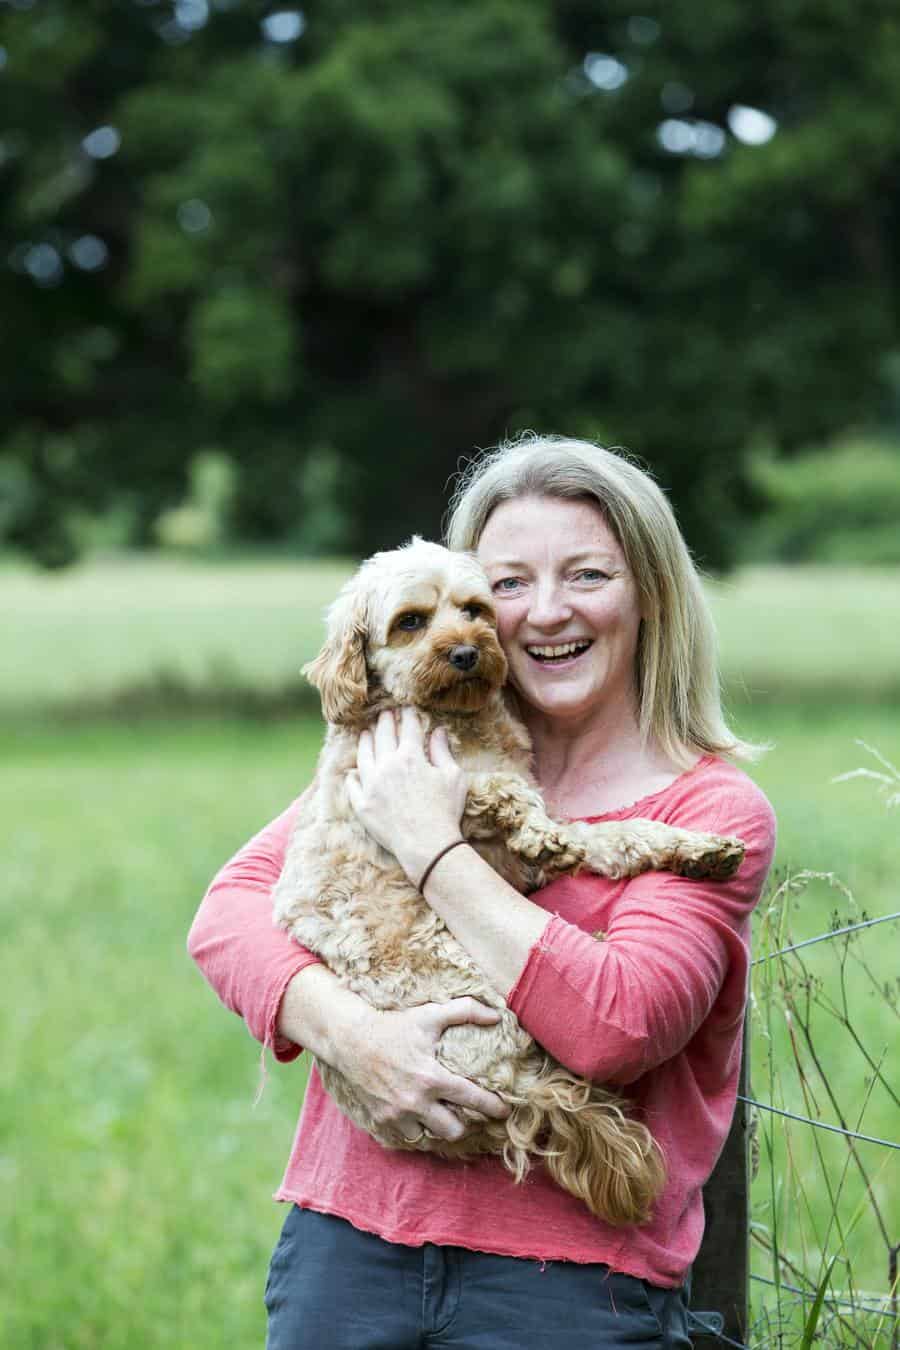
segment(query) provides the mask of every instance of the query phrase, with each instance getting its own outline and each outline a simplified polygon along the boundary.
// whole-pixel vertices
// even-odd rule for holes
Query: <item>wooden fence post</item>
[[[698,1326],[692,1335],[696,1350],[721,1350],[722,1344],[713,1333],[720,1332],[742,1345],[746,1343],[749,1321],[749,1135],[750,1107],[738,1100],[731,1130],[722,1154],[704,1191],[706,1227],[702,1244],[693,1268],[691,1309],[710,1326],[711,1334],[701,1333]],[[749,1030],[745,1025],[743,1055],[738,1091],[741,1096],[749,1096]]]

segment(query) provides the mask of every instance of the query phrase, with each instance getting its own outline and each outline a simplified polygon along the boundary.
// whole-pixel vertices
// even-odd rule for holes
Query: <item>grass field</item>
[[[41,574],[8,564],[0,567],[0,621],[9,635],[0,672],[0,714],[55,705],[97,707],[110,695],[145,687],[160,678],[188,687],[235,686],[267,691],[302,688],[297,671],[321,644],[323,611],[350,570],[349,564],[272,562],[188,563],[166,558],[140,557],[91,563],[61,574]],[[708,585],[722,641],[724,673],[736,706],[788,699],[816,702],[900,700],[900,571],[814,568],[780,569],[759,567]]]
[[[78,576],[59,580],[75,588],[64,605],[55,583],[42,610],[22,573],[8,613],[13,662],[0,673],[1,803],[8,836],[0,895],[5,1006],[0,1063],[0,1165],[7,1202],[0,1213],[0,1344],[27,1350],[259,1347],[263,1342],[262,1288],[265,1264],[282,1216],[270,1200],[286,1156],[304,1083],[301,1065],[270,1069],[261,1102],[254,1106],[260,1071],[259,1052],[237,1019],[220,1009],[184,954],[186,929],[210,875],[244,839],[295,795],[309,778],[321,734],[315,719],[250,721],[212,716],[136,722],[87,719],[66,728],[32,714],[45,697],[77,699],[84,682],[96,690],[120,688],[155,651],[184,654],[197,634],[217,654],[240,633],[249,676],[274,649],[263,644],[295,612],[312,645],[294,657],[285,638],[278,658],[298,664],[315,643],[313,621],[341,569],[273,569],[284,586],[261,615],[245,569],[204,570],[199,590],[193,568],[169,573],[176,632],[166,639],[165,587],[149,602],[135,574],[75,613]],[[774,742],[775,749],[751,769],[780,815],[779,866],[838,873],[871,915],[897,910],[897,818],[864,780],[834,785],[833,776],[867,762],[857,736],[900,763],[900,723],[894,706],[870,695],[890,685],[893,650],[874,642],[864,653],[870,697],[853,706],[816,699],[742,702],[737,710],[744,734]],[[758,1222],[782,1224],[780,1240],[793,1261],[816,1273],[820,1245],[834,1250],[821,1183],[823,1168],[839,1179],[847,1149],[838,1138],[817,1158],[807,1128],[775,1126],[776,1194],[764,1166],[755,1189]],[[828,1044],[832,1084],[858,1129],[888,1138],[896,1136],[896,1108],[878,1083],[866,1101],[865,1064],[836,1030]],[[754,1090],[809,1115],[787,1068],[783,1019],[772,1029],[756,1018]],[[855,1027],[873,1053],[897,1064],[897,1016],[854,965],[851,973]],[[857,1286],[884,1294],[888,1255],[866,1205],[847,1242]],[[827,930],[834,908],[848,916],[848,902],[823,882],[801,895],[789,918],[795,939]],[[827,615],[833,589],[821,584],[805,589],[803,634],[820,633],[817,659],[846,652],[847,642]],[[857,938],[854,950],[868,962],[877,985],[896,983],[896,924]],[[865,1157],[883,1210],[899,1191],[895,1156],[868,1145]],[[770,606],[757,614],[758,649],[775,654],[783,636]],[[832,943],[811,949],[808,969],[827,986],[836,976]],[[729,632],[729,604],[749,604],[740,578],[717,596],[723,635]],[[785,1182],[800,1178],[813,1210],[803,1227]],[[865,1195],[851,1176],[842,1199],[845,1228]],[[782,1083],[767,1082],[767,1046],[775,1044]],[[808,580],[787,575],[773,594],[799,593]],[[157,613],[157,637],[133,617]],[[883,575],[884,594],[900,595],[900,582]],[[829,1101],[817,1088],[822,1119],[833,1119]],[[291,585],[309,598],[290,609]]]

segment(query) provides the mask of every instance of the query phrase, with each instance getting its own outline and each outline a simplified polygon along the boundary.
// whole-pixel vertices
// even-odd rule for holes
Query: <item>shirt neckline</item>
[[[670,792],[690,776],[715,761],[716,757],[712,754],[705,754],[692,766],[684,770],[668,784],[630,803],[606,812],[571,818],[589,824],[617,818],[638,811],[649,803],[654,802],[664,794]]]

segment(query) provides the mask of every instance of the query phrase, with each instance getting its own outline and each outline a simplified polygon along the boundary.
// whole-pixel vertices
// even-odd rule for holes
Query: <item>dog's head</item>
[[[415,537],[405,548],[373,555],[344,587],[328,614],[328,636],[322,651],[303,671],[320,691],[324,715],[330,723],[345,724],[359,720],[374,703],[385,699],[438,712],[471,713],[479,711],[506,680],[507,664],[497,638],[493,598],[485,576],[474,558]]]

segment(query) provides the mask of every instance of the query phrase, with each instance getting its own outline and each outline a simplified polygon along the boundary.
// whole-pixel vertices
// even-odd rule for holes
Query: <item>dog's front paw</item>
[[[511,842],[517,854],[530,861],[537,861],[549,855],[548,846],[550,841],[545,833],[526,824],[516,832]]]
[[[699,834],[691,837],[678,845],[670,863],[671,870],[680,875],[693,879],[726,880],[735,874],[744,857],[744,844],[740,839],[720,836]]]
[[[539,864],[551,864],[562,870],[574,869],[584,861],[585,850],[581,843],[575,840],[563,830],[543,829],[526,825],[519,830],[510,842],[512,848],[522,859]]]

